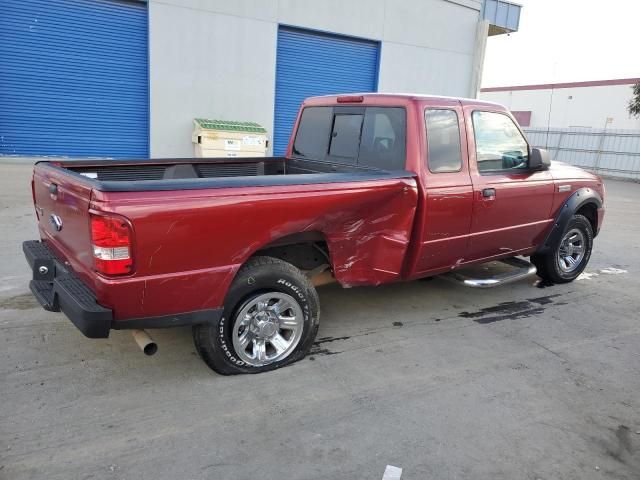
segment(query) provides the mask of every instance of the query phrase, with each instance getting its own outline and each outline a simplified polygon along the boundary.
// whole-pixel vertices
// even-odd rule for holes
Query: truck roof
[[[386,104],[391,101],[406,103],[418,101],[426,103],[439,104],[437,103],[447,104],[460,102],[464,105],[472,105],[483,106],[505,110],[504,106],[498,103],[468,98],[421,94],[417,93],[383,93],[363,92],[361,93],[352,93],[336,95],[330,95],[310,97],[303,102],[304,105],[325,105],[328,103],[342,103],[346,105],[355,103]],[[347,100],[351,97],[358,98],[358,100],[342,102],[337,101],[341,97]],[[358,97],[362,97],[361,102]]]

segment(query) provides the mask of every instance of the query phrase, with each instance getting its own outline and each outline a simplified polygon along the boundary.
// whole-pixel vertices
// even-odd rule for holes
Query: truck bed
[[[294,236],[304,243],[310,238],[327,244],[337,281],[344,285],[377,284],[399,280],[409,244],[418,195],[415,174],[404,170],[393,171],[319,162],[263,157],[246,159],[74,160],[39,162],[34,168],[33,191],[40,236],[48,248],[95,294],[97,303],[112,310],[114,322],[221,308],[228,287],[236,272],[253,254]],[[134,271],[115,279],[95,272],[90,217],[115,215],[126,220],[134,234],[131,250]]]
[[[403,170],[391,171],[360,166],[280,157],[257,157],[255,158],[210,158],[131,160],[72,160],[47,162],[51,167],[63,169],[85,184],[99,191],[108,192],[180,190],[215,188],[297,185],[359,181],[395,178],[408,178],[416,175]]]

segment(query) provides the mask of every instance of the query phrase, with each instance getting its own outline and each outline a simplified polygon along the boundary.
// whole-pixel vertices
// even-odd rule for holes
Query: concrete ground
[[[487,291],[472,290],[440,279],[374,288],[343,290],[332,285],[321,289],[322,317],[318,340],[312,355],[295,365],[262,375],[225,377],[212,373],[196,355],[188,328],[152,332],[160,347],[157,356],[143,357],[128,332],[114,332],[108,340],[86,340],[63,315],[43,311],[27,292],[29,273],[20,249],[21,240],[37,238],[29,188],[30,166],[1,165],[0,176],[0,479],[14,479],[381,479],[387,464],[403,468],[402,479],[640,479],[640,184],[607,181],[607,219],[584,278],[568,285],[537,288],[532,279]]]

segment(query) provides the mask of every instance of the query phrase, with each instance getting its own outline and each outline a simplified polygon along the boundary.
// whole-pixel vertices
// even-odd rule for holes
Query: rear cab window
[[[338,157],[338,163],[357,163],[363,118],[363,114],[336,114],[334,116],[329,149],[329,157]]]
[[[370,167],[392,170],[404,170],[406,153],[406,113],[404,108],[390,107],[367,107],[366,109],[360,147],[359,164]]]
[[[303,110],[295,140],[293,150],[294,155],[311,159],[318,160],[324,158],[328,149],[332,125],[332,117],[333,115],[331,107],[308,107]]]
[[[293,154],[296,158],[302,158],[311,160],[389,170],[404,170],[406,153],[406,110],[402,107],[305,107],[294,139]]]

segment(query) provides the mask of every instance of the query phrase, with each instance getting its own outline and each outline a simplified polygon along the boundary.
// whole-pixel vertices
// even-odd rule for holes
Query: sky
[[[640,77],[640,0],[513,0],[522,5],[519,31],[511,34],[488,37],[482,81],[482,87],[490,87]]]

